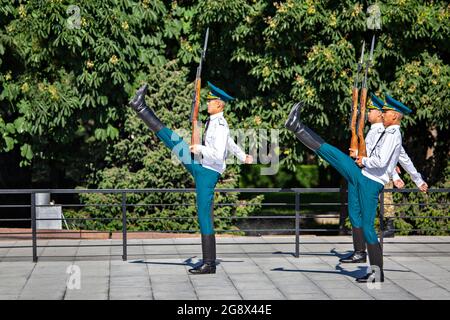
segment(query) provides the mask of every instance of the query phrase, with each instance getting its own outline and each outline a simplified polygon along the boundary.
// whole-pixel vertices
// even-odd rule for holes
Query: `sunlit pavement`
[[[187,270],[200,261],[200,238],[128,240],[128,261],[122,261],[122,240],[38,240],[38,246],[57,246],[49,248],[38,247],[39,263],[32,263],[31,248],[4,248],[12,246],[29,246],[32,241],[0,241],[0,299],[158,299],[244,299],[268,300],[274,299],[450,299],[450,237],[417,236],[397,237],[386,240],[384,245],[385,283],[369,285],[356,283],[354,278],[366,274],[367,264],[339,264],[338,259],[352,250],[351,236],[300,236],[300,258],[294,257],[295,247],[293,236],[264,236],[260,237],[218,237],[217,255],[219,264],[215,275],[191,275]],[[102,246],[93,248],[93,244]]]

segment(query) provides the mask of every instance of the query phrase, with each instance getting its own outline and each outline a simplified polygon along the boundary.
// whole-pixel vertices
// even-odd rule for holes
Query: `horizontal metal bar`
[[[11,205],[0,205],[0,208],[31,208],[31,205],[22,205],[15,204]]]
[[[108,193],[114,194],[121,193],[184,193],[195,192],[195,188],[175,189],[168,188],[166,189],[159,189],[150,188],[146,189],[0,189],[0,194],[21,194],[42,193],[65,194],[101,193],[105,194]],[[328,192],[331,193],[340,192],[341,188],[285,188],[287,189],[279,188],[220,188],[215,190],[215,192],[230,193],[311,193],[324,193]],[[417,188],[415,189],[384,189],[383,192],[399,193],[422,192]],[[435,189],[429,189],[426,193],[437,192],[447,193],[450,192],[450,188],[437,188]]]
[[[82,247],[120,247],[122,246],[121,242],[116,244],[88,244],[66,245],[38,245],[39,248],[59,248]],[[218,242],[217,245],[219,246],[236,245],[256,245],[254,244],[272,245],[289,244],[287,245],[295,244],[295,242],[223,242],[225,243]],[[403,241],[401,242],[383,242],[386,244],[402,245],[407,244],[423,244],[442,245],[446,245],[450,244],[450,242],[423,242]],[[159,246],[174,246],[174,242],[170,243],[129,243],[128,246],[133,246],[137,247],[142,246],[150,247]],[[29,248],[32,248],[32,246],[18,245],[20,246],[0,246],[0,249]],[[322,244],[329,244],[329,242],[321,241],[317,241],[309,242],[309,241],[304,243],[309,245]],[[177,246],[187,246],[198,245],[198,242],[193,243],[176,243]],[[351,244],[351,241],[339,241],[337,242],[333,242],[333,244]],[[112,240],[121,241],[120,239],[107,239]],[[80,239],[80,241],[86,241],[88,240]]]
[[[215,203],[214,206],[217,207],[224,207],[228,206],[235,207],[245,206],[280,207],[295,207],[295,203],[223,203]],[[63,208],[78,207],[84,208],[91,207],[119,207],[123,206],[119,203],[115,204],[68,204],[59,203],[54,206],[59,206]],[[179,203],[177,204],[126,204],[125,207],[162,207],[169,206],[173,207],[194,206],[197,204],[195,203]],[[397,207],[408,206],[440,206],[444,207],[450,205],[450,203],[385,203],[384,206],[393,206]],[[300,207],[311,206],[335,206],[348,205],[348,203],[302,203]],[[0,208],[4,207],[7,208],[30,208],[30,205],[0,205]],[[36,207],[51,207],[54,205],[36,205]]]
[[[42,218],[40,219],[35,219],[38,221],[102,221],[123,220],[120,218],[55,218]],[[222,217],[216,216],[215,219],[295,219],[295,215],[290,216],[255,216],[239,217],[235,216],[227,217]],[[194,216],[192,217],[157,217],[151,218],[129,217],[126,219],[135,221],[137,220],[141,221],[164,220],[187,220],[198,219]],[[450,216],[407,216],[403,217],[395,215],[396,218],[403,219],[450,219]],[[339,218],[339,215],[327,215],[319,214],[315,215],[313,214],[311,215],[301,215],[300,218],[303,219],[313,219],[320,218],[324,219],[331,218]],[[31,221],[31,219],[0,219],[0,222],[7,221],[5,222],[14,221]]]

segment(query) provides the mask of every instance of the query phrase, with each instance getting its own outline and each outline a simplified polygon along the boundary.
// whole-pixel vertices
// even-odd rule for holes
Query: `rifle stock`
[[[200,100],[200,96],[201,80],[199,76],[195,81],[195,85],[194,98],[191,117],[192,127],[191,145],[200,144],[200,132],[198,124],[198,116]]]
[[[359,76],[363,63],[364,53],[365,47],[365,43],[363,40],[360,59],[358,63],[357,71],[355,75],[355,79],[352,92],[352,112],[350,128],[351,131],[350,152],[349,151],[350,156],[356,158],[359,148],[359,144],[357,131],[356,127],[358,120],[358,94]]]
[[[364,136],[365,114],[366,107],[367,93],[367,89],[368,88],[364,87],[361,89],[360,106],[360,114],[358,126],[358,135],[359,141],[358,156],[366,157],[367,156],[366,147]]]
[[[357,119],[358,113],[358,88],[354,86],[353,90],[352,97],[353,106],[351,120],[351,130],[350,155],[352,156],[356,156],[355,152],[359,149],[358,146],[358,136],[356,130]]]
[[[359,141],[358,156],[367,157],[366,146],[364,136],[364,128],[366,117],[366,107],[368,88],[367,84],[368,72],[370,66],[372,65],[374,48],[375,44],[375,33],[372,38],[369,58],[366,63],[364,79],[362,84],[360,102],[360,112],[358,126],[358,135]]]

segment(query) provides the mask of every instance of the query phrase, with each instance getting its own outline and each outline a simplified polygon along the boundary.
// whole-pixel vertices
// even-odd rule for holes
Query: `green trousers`
[[[374,227],[374,222],[379,199],[379,193],[383,190],[384,186],[380,183],[373,181],[362,174],[361,170],[355,163],[353,159],[336,148],[324,142],[316,152],[318,155],[329,163],[348,181],[349,203],[349,214],[353,227],[362,227],[365,240],[369,244],[374,244],[378,243],[377,234]]]
[[[189,150],[189,146],[181,137],[171,130],[165,127],[156,133],[156,134],[163,142],[180,160],[186,169],[190,172],[194,179],[196,187],[197,201],[197,211],[201,234],[206,235],[210,235],[214,234],[213,210],[214,190],[220,176],[220,173],[203,167],[200,163],[191,158],[191,154]]]

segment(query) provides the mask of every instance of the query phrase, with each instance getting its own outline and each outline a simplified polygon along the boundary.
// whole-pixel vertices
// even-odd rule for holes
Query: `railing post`
[[[299,258],[300,252],[299,248],[300,242],[300,193],[296,192],[295,195],[295,257]]]
[[[347,234],[347,231],[345,227],[345,221],[348,215],[348,194],[347,196],[348,191],[348,187],[347,183],[345,179],[344,178],[340,185],[340,201],[341,205],[340,205],[339,226],[339,235],[343,235]]]
[[[33,191],[31,194],[31,219],[32,239],[32,251],[33,261],[35,264],[38,260],[37,253],[37,233],[36,226],[37,228],[36,219],[36,195]]]
[[[123,245],[123,253],[122,257],[123,261],[126,261],[127,259],[127,229],[126,210],[126,193],[122,193],[122,221],[123,225],[122,229]]]
[[[381,249],[383,252],[383,241],[384,223],[384,189],[383,189],[380,194],[380,241]]]

